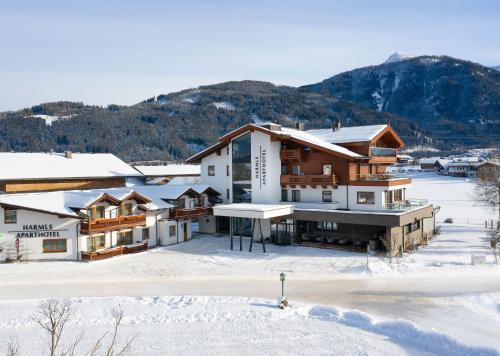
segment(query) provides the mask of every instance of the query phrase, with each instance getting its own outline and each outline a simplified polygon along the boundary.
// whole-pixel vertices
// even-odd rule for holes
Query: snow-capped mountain
[[[395,53],[383,64],[361,68],[338,74],[319,83],[304,86],[303,89],[326,95],[332,95],[344,100],[351,101],[377,111],[388,112],[408,118],[422,128],[431,130],[440,136],[447,137],[454,135],[459,131],[468,137],[486,135],[500,134],[500,72],[479,64],[446,56],[420,56],[411,58]]]
[[[408,54],[400,52],[396,52],[392,54],[391,54],[385,62],[382,62],[385,64],[398,62],[413,58],[415,58],[414,57]]]

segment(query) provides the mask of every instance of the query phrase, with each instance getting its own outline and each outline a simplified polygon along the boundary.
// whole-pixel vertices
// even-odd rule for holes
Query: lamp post
[[[280,275],[280,279],[282,287],[282,299],[284,296],[284,284],[286,276],[285,273],[282,272]]]

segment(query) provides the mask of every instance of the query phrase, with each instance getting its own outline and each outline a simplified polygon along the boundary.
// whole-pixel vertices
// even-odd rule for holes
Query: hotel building
[[[337,125],[329,129],[305,130],[302,123],[295,128],[283,127],[273,123],[246,125],[225,135],[214,145],[188,159],[188,163],[199,163],[201,167],[201,181],[221,193],[223,204],[214,207],[214,215],[200,220],[200,232],[212,233],[251,234],[258,236],[252,220],[258,219],[263,239],[279,244],[297,243],[305,245],[366,251],[367,245],[373,250],[388,250],[394,254],[403,249],[409,249],[430,239],[434,230],[434,207],[423,200],[414,200],[406,196],[406,190],[412,180],[405,177],[396,177],[386,173],[386,167],[396,162],[397,152],[404,144],[395,131],[388,125],[379,125],[341,128]]]

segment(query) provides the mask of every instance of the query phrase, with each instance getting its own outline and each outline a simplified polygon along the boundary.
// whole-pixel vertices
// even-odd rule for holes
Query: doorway
[[[187,241],[188,239],[188,226],[187,222],[184,222],[183,225],[183,235],[184,241]]]

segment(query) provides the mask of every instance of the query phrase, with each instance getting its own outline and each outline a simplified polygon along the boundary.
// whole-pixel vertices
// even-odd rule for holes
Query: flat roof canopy
[[[293,205],[281,205],[262,204],[240,203],[232,203],[234,204],[219,205],[213,206],[213,215],[216,216],[237,217],[259,219],[269,219],[271,218],[289,215],[293,213]]]

